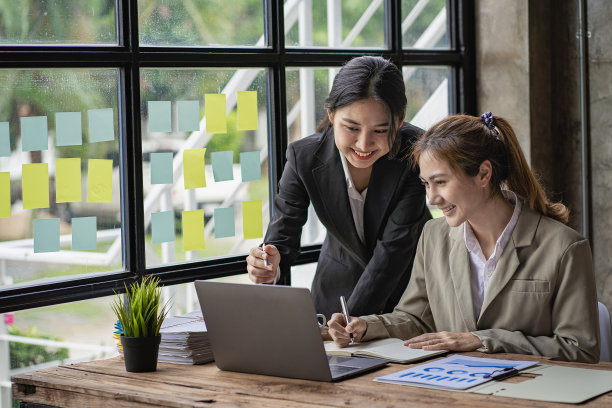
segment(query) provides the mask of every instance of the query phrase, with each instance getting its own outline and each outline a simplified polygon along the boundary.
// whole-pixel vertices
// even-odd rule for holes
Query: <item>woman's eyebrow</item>
[[[342,117],[341,120],[348,122],[352,124],[359,125],[361,125],[362,124],[358,122],[348,118]],[[386,122],[382,123],[379,124],[373,126],[377,127],[388,126],[388,123]]]

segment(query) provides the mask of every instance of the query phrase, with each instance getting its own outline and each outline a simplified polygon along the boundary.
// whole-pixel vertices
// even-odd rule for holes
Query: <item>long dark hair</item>
[[[492,166],[491,185],[493,194],[500,194],[503,187],[512,191],[526,203],[534,211],[567,224],[570,210],[560,202],[551,202],[527,163],[519,143],[511,126],[504,118],[488,113],[486,118],[459,114],[450,116],[433,125],[429,130],[421,135],[413,145],[411,155],[415,165],[423,153],[428,153],[439,159],[447,160],[452,168],[459,170],[468,176],[478,175],[481,163],[485,160],[489,160]]]
[[[333,113],[338,109],[363,99],[372,99],[382,103],[389,115],[389,125],[388,140],[390,151],[390,157],[397,155],[403,148],[403,141],[396,137],[398,130],[395,122],[404,118],[406,109],[407,101],[405,93],[405,87],[401,71],[391,62],[381,57],[363,56],[351,59],[343,66],[335,77],[329,96],[326,98],[324,107]],[[333,127],[327,116],[317,126],[317,132],[323,132]]]

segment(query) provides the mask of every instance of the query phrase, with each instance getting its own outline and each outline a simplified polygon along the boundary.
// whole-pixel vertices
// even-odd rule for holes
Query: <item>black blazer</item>
[[[290,144],[287,151],[287,160],[279,185],[279,191],[274,200],[273,218],[268,227],[265,242],[277,246],[281,255],[281,277],[278,283],[288,284],[290,267],[299,254],[302,227],[306,223],[308,206],[311,201],[320,220],[327,230],[311,289],[317,311],[329,317],[332,313],[341,311],[339,296],[346,296],[350,314],[356,316],[390,312],[398,302],[408,283],[418,240],[425,222],[432,218],[425,204],[424,188],[408,162],[382,157],[375,162],[370,179],[364,209],[364,244],[359,238],[356,231],[349,202],[345,177],[332,128],[322,133],[318,133]],[[411,140],[421,130],[406,123],[400,129],[402,140]]]

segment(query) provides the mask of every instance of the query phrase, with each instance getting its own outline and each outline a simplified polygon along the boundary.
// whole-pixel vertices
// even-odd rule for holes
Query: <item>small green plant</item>
[[[126,292],[125,299],[118,293],[114,300],[111,307],[121,324],[123,329],[123,335],[127,337],[153,337],[158,335],[163,321],[168,313],[168,303],[161,305],[161,288],[159,285],[159,279],[150,277],[145,277],[140,283],[136,282],[129,286],[126,285]]]

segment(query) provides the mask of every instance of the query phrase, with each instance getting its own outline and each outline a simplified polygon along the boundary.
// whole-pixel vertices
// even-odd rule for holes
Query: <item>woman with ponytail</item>
[[[598,362],[600,350],[596,292],[591,252],[588,241],[566,225],[570,211],[562,204],[551,202],[528,166],[513,130],[506,120],[488,112],[480,116],[454,115],[443,119],[418,138],[412,149],[412,157],[419,167],[421,181],[425,186],[429,202],[442,210],[444,217],[427,222],[420,239],[409,285],[392,313],[353,318],[346,328],[342,315],[334,315],[329,324],[331,337],[341,346],[348,344],[350,332],[357,340],[364,341],[382,337],[406,338],[406,346],[431,350],[502,352],[541,355],[569,361]]]

